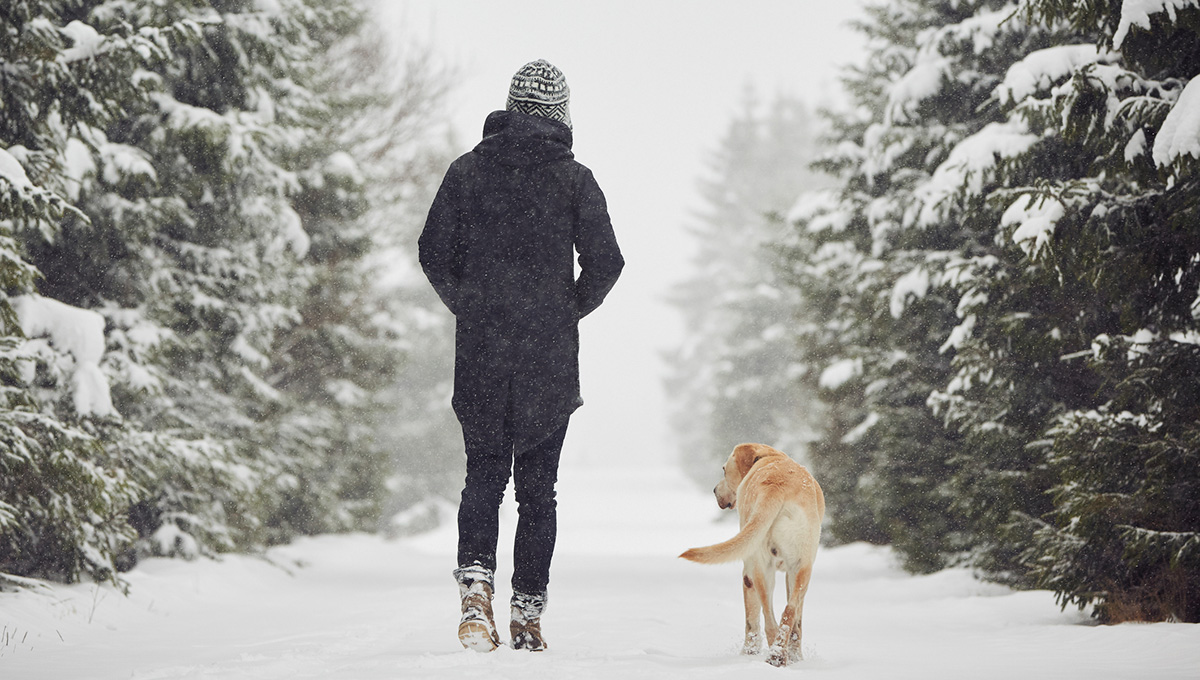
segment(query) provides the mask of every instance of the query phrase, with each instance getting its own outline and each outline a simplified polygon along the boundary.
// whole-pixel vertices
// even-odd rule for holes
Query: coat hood
[[[482,140],[473,150],[482,156],[508,166],[532,166],[554,161],[574,158],[572,153],[573,135],[571,129],[563,123],[543,117],[505,110],[492,112],[485,121]]]

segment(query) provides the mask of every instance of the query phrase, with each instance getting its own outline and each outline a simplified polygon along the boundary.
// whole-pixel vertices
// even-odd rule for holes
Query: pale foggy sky
[[[585,405],[572,418],[563,461],[673,461],[678,453],[670,438],[659,354],[682,341],[682,321],[664,300],[672,285],[688,275],[693,250],[685,228],[704,204],[696,188],[710,156],[752,85],[761,100],[780,94],[798,96],[814,107],[839,100],[838,66],[858,60],[865,42],[845,24],[861,14],[861,0],[436,0],[380,0],[382,20],[401,36],[429,44],[443,61],[457,67],[459,75],[450,103],[460,154],[477,144],[486,114],[504,106],[509,80],[524,63],[543,58],[562,69],[571,88],[576,158],[592,169],[606,195],[616,234],[627,263],[621,279],[602,307],[581,323],[581,379]]]

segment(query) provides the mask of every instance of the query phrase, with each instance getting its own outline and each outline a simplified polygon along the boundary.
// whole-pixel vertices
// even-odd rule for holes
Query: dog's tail
[[[699,563],[710,564],[725,563],[744,558],[754,546],[760,545],[781,509],[783,504],[783,497],[769,496],[755,505],[754,510],[740,531],[731,539],[714,545],[689,549],[678,557]]]

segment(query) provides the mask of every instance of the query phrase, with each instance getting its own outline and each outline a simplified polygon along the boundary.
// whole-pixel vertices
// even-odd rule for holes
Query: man
[[[458,635],[465,647],[488,652],[500,645],[492,615],[499,508],[511,469],[520,513],[514,548],[510,633],[513,648],[540,651],[547,647],[540,628],[556,534],[555,482],[569,415],[581,405],[578,368],[578,320],[598,307],[615,283],[624,264],[610,222],[605,199],[590,170],[573,159],[568,83],[558,69],[543,60],[527,63],[512,79],[506,110],[493,112],[486,119],[481,143],[451,164],[432,206],[419,243],[421,264],[435,291],[457,319],[453,407],[462,427],[467,459],[467,473],[458,516],[459,535],[457,579],[463,603]],[[575,277],[575,252],[581,273]]]

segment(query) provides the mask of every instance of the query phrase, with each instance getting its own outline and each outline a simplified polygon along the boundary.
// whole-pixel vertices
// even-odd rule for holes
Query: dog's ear
[[[743,477],[748,473],[753,464],[762,457],[758,444],[741,444],[734,448],[734,458],[740,476]]]

